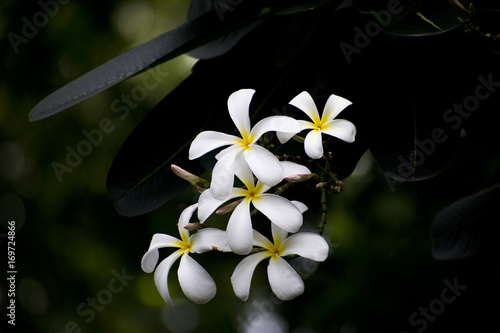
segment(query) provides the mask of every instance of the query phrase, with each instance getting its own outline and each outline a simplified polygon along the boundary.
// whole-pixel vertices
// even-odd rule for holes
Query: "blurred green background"
[[[331,245],[331,256],[321,264],[293,258],[292,263],[305,279],[306,292],[295,300],[284,303],[273,297],[267,282],[265,264],[260,264],[254,276],[250,299],[243,303],[233,295],[229,278],[240,257],[213,253],[195,257],[213,276],[218,286],[217,296],[205,306],[187,302],[178,285],[175,265],[170,275],[170,288],[176,307],[166,306],[156,290],[152,274],[143,273],[139,263],[154,233],[161,232],[176,235],[176,223],[181,210],[195,198],[191,189],[172,202],[147,215],[131,218],[119,216],[107,196],[105,185],[107,172],[122,143],[149,110],[188,75],[196,59],[181,56],[161,66],[161,71],[169,73],[167,78],[124,116],[113,111],[113,103],[143,83],[143,74],[128,80],[62,113],[34,123],[28,122],[28,113],[41,100],[56,89],[125,51],[185,22],[189,0],[167,0],[61,1],[53,15],[40,15],[44,10],[39,2],[2,0],[0,7],[0,216],[2,277],[7,272],[6,243],[7,221],[16,221],[16,327],[5,328],[8,285],[3,277],[0,283],[0,305],[2,309],[2,332],[142,332],[285,332],[302,333],[325,332],[427,332],[449,332],[448,328],[487,322],[494,314],[484,301],[498,295],[495,289],[496,267],[489,256],[442,262],[432,259],[429,226],[438,211],[454,201],[497,181],[500,159],[490,149],[476,146],[464,136],[455,163],[443,174],[434,179],[418,183],[394,183],[380,172],[369,153],[364,155],[352,176],[345,180],[345,189],[340,195],[330,198],[328,220],[325,236]],[[108,118],[114,127],[70,173],[64,173],[60,182],[53,168],[53,162],[65,163],[68,146],[73,149],[86,138],[82,131],[96,129],[103,118]],[[414,326],[409,321],[410,315],[440,298],[445,282],[455,280],[468,288],[432,320]],[[23,26],[35,17],[46,22],[21,43],[13,47],[11,32],[23,37]],[[310,228],[320,219],[318,200],[305,215],[304,229]]]

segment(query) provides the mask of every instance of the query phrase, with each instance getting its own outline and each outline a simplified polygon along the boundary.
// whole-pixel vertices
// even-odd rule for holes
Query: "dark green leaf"
[[[189,186],[188,182],[174,175],[170,168],[171,164],[175,164],[192,173],[200,175],[205,170],[198,161],[188,161],[188,147],[193,138],[204,126],[208,119],[214,119],[219,111],[214,109],[222,103],[213,97],[215,85],[207,85],[202,81],[189,77],[178,87],[159,103],[141,122],[123,144],[109,171],[107,181],[107,187],[109,195],[114,202],[117,210],[121,215],[132,216],[143,214],[155,209],[179,194]]]
[[[258,20],[233,31],[232,32],[193,50],[187,53],[191,56],[200,59],[208,59],[225,54],[228,51],[242,38],[256,27],[261,24],[262,20]],[[193,20],[206,13],[215,11],[221,21],[223,21],[230,17],[232,12],[236,10],[237,7],[242,7],[247,5],[244,1],[238,2],[227,2],[227,0],[216,0],[212,1],[200,0],[191,1],[188,13],[188,22]]]
[[[470,139],[479,144],[489,146],[497,149],[500,144],[500,137],[498,130],[497,122],[491,120],[497,118],[500,102],[500,95],[498,92],[500,89],[500,68],[495,65],[500,60],[500,56],[482,48],[476,48],[468,58],[472,62],[468,67],[474,67],[475,73],[469,91],[478,93],[471,94],[478,103],[473,103],[473,107],[469,107],[470,111],[467,115],[463,122],[464,129]]]
[[[307,13],[293,15],[288,23],[286,31],[283,35],[277,42],[278,44],[276,50],[274,62],[277,66],[283,66],[286,64],[298,54],[310,39],[313,34],[315,33],[319,23],[318,17],[312,13]]]
[[[299,12],[312,10],[324,4],[329,2],[331,0],[271,0],[269,7],[273,13],[281,15],[294,14]],[[335,1],[339,3],[342,1]]]
[[[439,259],[456,259],[463,258],[480,253],[489,248],[491,249],[496,248],[497,236],[499,231],[500,211],[498,206],[500,202],[500,184],[457,201],[439,212],[433,221],[431,227],[431,235],[434,240],[433,253],[434,258]]]
[[[364,14],[370,14],[374,16],[382,16],[384,12],[388,12],[391,16],[391,25],[398,21],[405,17],[408,13],[420,10],[424,5],[425,1],[433,1],[431,0],[398,0],[400,1],[392,0],[353,0],[353,4],[356,9],[360,12]]]
[[[121,55],[98,67],[56,91],[47,97],[34,107],[30,114],[30,121],[43,119],[81,102],[114,85],[151,67],[180,55],[216,39],[255,20],[263,15],[258,6],[250,8],[241,8],[230,15],[222,22],[215,11],[211,11],[173,30],[163,34]]]
[[[489,33],[493,35],[498,35],[500,32],[500,2],[493,0],[474,0],[475,10],[475,18],[477,21],[482,32],[485,33]]]
[[[359,86],[365,92],[364,99],[359,102],[364,104],[365,119],[359,130],[366,133],[369,147],[378,164],[388,176],[399,181],[416,181],[430,178],[440,173],[451,163],[457,150],[461,124],[452,123],[446,116],[458,101],[455,96],[460,96],[464,90],[463,85],[465,78],[455,70],[462,60],[460,55],[456,55],[448,47],[453,43],[453,39],[430,37],[430,39],[404,39],[389,45],[386,51],[389,55],[379,58],[378,69],[372,72],[373,76]],[[465,90],[464,96],[471,93]]]
[[[458,27],[461,23],[458,18],[466,19],[465,13],[452,6],[446,1],[427,1],[420,9],[407,12],[407,15],[401,20],[392,23],[385,28],[385,32],[391,35],[400,36],[425,36],[429,35],[440,34]]]
[[[422,0],[403,0],[399,1],[389,0],[359,0],[354,2],[356,7],[362,13],[372,15],[383,26],[386,33],[397,36],[422,36],[438,34],[448,31],[455,28],[460,25],[459,17],[465,20],[466,16],[464,12],[454,7],[446,1]]]

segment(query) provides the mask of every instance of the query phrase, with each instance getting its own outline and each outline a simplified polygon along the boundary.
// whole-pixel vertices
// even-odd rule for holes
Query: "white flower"
[[[236,161],[247,164],[258,179],[265,185],[274,186],[283,179],[283,170],[277,158],[269,151],[256,143],[263,134],[270,131],[277,131],[287,133],[297,133],[301,130],[299,123],[292,118],[284,116],[273,116],[263,119],[251,129],[249,114],[249,105],[255,91],[251,89],[242,89],[231,94],[227,101],[229,113],[241,136],[236,136],[214,131],[205,131],[200,133],[191,144],[188,157],[193,160],[219,147],[230,145],[219,153],[216,157],[218,161],[214,167],[212,174],[212,193],[216,198],[225,199],[230,193],[233,185],[235,170],[238,166]],[[236,158],[243,155],[243,159]]]
[[[328,98],[321,117],[320,116],[314,101],[308,92],[304,91],[291,100],[289,104],[298,108],[306,114],[313,122],[298,120],[301,126],[301,131],[307,129],[312,129],[306,136],[304,142],[304,147],[307,155],[314,159],[318,159],[323,156],[322,133],[324,133],[350,143],[354,142],[356,133],[356,129],[353,123],[347,120],[341,119],[335,119],[339,113],[352,103],[344,98],[333,94]],[[278,137],[282,142],[291,136],[285,133],[278,133]]]
[[[192,235],[184,227],[189,221],[194,211],[197,207],[197,203],[186,208],[182,213],[179,219],[178,227],[181,238],[180,240],[169,235],[163,234],[155,234],[152,239],[149,249],[144,255],[141,262],[141,267],[145,272],[150,273],[154,270],[159,258],[159,248],[168,247],[180,248],[170,255],[161,262],[156,269],[154,276],[155,283],[160,294],[167,303],[173,305],[169,292],[168,285],[168,277],[169,271],[175,261],[181,256],[180,264],[178,270],[178,277],[180,285],[185,295],[194,303],[203,304],[207,302],[213,298],[216,292],[216,286],[214,281],[204,268],[188,255],[191,253],[201,253],[213,250],[217,250],[225,252],[230,251],[227,245],[226,233],[222,230],[211,228],[205,228]]]
[[[304,284],[301,278],[295,270],[282,257],[295,254],[316,261],[323,261],[328,257],[329,248],[327,243],[324,238],[317,234],[306,232],[295,234],[287,238],[287,232],[272,223],[272,234],[274,243],[258,232],[253,230],[253,241],[255,245],[264,249],[263,251],[252,254],[243,259],[236,267],[231,277],[231,282],[236,296],[243,300],[247,300],[249,295],[252,276],[257,265],[266,258],[271,258],[267,269],[269,282],[272,290],[279,300],[290,300],[302,294],[304,290]]]
[[[202,223],[219,207],[228,200],[240,197],[243,197],[230,216],[226,230],[227,236],[228,244],[232,251],[238,254],[247,254],[251,251],[253,243],[251,218],[250,213],[250,203],[274,223],[281,227],[281,228],[290,232],[296,232],[302,224],[303,219],[301,211],[291,202],[285,198],[274,194],[264,193],[271,188],[260,181],[255,184],[252,173],[249,167],[244,164],[240,164],[240,167],[236,171],[236,175],[245,185],[247,189],[237,188],[233,188],[229,196],[223,200],[216,198],[213,194],[212,187],[202,193],[199,199],[198,217]],[[281,162],[280,164],[284,170],[285,176],[295,174],[306,174],[311,173],[306,167],[290,162]],[[244,158],[240,156],[236,158]]]

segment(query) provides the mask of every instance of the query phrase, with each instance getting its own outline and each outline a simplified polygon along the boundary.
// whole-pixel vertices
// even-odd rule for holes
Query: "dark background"
[[[183,23],[189,3],[181,0],[73,1],[58,5],[57,13],[38,14],[45,9],[35,2],[3,0],[0,6],[0,191],[1,272],[7,274],[7,221],[16,221],[16,326],[7,325],[8,285],[3,277],[0,283],[0,305],[2,309],[2,332],[106,332],[288,332],[301,333],[324,332],[453,332],[457,330],[480,332],[493,323],[498,309],[498,260],[495,254],[487,253],[460,260],[438,261],[432,258],[429,228],[436,213],[453,202],[498,181],[500,157],[493,148],[483,147],[461,135],[458,153],[449,169],[432,179],[416,183],[399,183],[384,176],[368,152],[362,157],[355,172],[345,180],[345,189],[340,195],[330,198],[328,220],[325,235],[332,248],[328,260],[319,264],[293,259],[294,266],[305,277],[306,291],[302,296],[284,304],[273,297],[269,288],[264,263],[255,271],[250,300],[242,302],[234,296],[228,279],[240,258],[232,255],[210,254],[196,257],[214,277],[218,287],[217,296],[206,305],[193,305],[186,300],[178,285],[175,265],[170,274],[170,288],[176,307],[166,306],[156,290],[152,274],[143,273],[139,263],[154,233],[163,232],[176,235],[176,223],[181,210],[195,199],[195,193],[189,190],[154,212],[136,217],[122,217],[116,213],[105,187],[107,172],[122,143],[149,110],[188,75],[195,59],[183,55],[160,66],[169,76],[122,118],[112,108],[113,103],[142,83],[146,73],[126,81],[60,114],[35,122],[28,122],[28,113],[41,100],[56,89],[121,53]],[[86,138],[82,131],[98,129],[103,118],[110,118],[113,128],[89,154],[59,180],[54,169],[54,162],[65,163],[69,147],[74,149]],[[22,34],[25,21],[33,22],[34,17],[48,18],[29,38]],[[465,286],[449,304],[441,301],[450,283]],[[305,216],[305,229],[319,221],[319,200]],[[26,39],[16,51],[8,37],[11,32]],[[435,309],[426,318],[421,312],[430,307]],[[120,286],[116,274],[127,276]]]

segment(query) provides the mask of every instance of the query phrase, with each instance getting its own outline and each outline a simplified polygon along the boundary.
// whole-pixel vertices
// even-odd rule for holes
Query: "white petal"
[[[257,184],[255,185],[256,193],[257,193],[261,194],[266,192],[272,187],[267,185],[266,185],[260,181],[257,181]]]
[[[187,242],[190,236],[190,232],[184,228],[187,223],[189,223],[194,212],[197,208],[199,204],[194,204],[184,209],[180,216],[178,224],[179,233],[181,237],[184,242]]]
[[[316,123],[319,123],[320,119],[318,111],[314,101],[308,92],[303,91],[288,103],[298,108],[308,115],[311,120]]]
[[[254,187],[254,176],[250,167],[246,161],[244,157],[244,153],[239,155],[238,156],[235,161],[235,175],[242,181],[245,186],[249,189]]]
[[[220,151],[215,157],[218,161],[219,160],[225,155],[235,150],[237,150],[241,147],[239,145],[235,144],[234,144]]]
[[[294,254],[316,261],[324,261],[328,256],[329,251],[329,247],[325,239],[320,235],[308,232],[304,232],[295,234],[287,238],[283,244],[284,251],[280,254],[283,256]]]
[[[256,267],[261,261],[270,256],[270,254],[263,252],[260,252],[253,254],[246,257],[237,265],[231,277],[231,282],[236,296],[245,302],[248,299],[252,277]]]
[[[228,197],[223,199],[219,199],[213,196],[213,189],[208,189],[203,192],[200,196],[198,202],[198,217],[201,223],[205,222],[206,219],[219,207],[228,200],[239,196],[240,189],[233,189]]]
[[[197,158],[217,148],[227,145],[231,145],[236,143],[236,142],[241,139],[236,136],[214,131],[204,131],[197,135],[197,136],[192,142],[189,151],[189,159],[192,160]]]
[[[182,250],[178,250],[163,260],[158,266],[154,274],[154,280],[158,290],[160,294],[166,303],[173,305],[173,303],[169,294],[168,283],[168,277],[169,271],[175,261],[182,255],[183,251]]]
[[[212,191],[213,196],[220,199],[226,199],[230,194],[233,187],[234,182],[235,162],[236,157],[242,152],[238,149],[234,149],[223,155],[217,162],[214,167],[212,171],[212,177],[210,187]]]
[[[250,149],[244,150],[243,155],[250,168],[259,181],[269,186],[273,186],[277,184],[283,180],[283,169],[278,159],[271,152],[264,148],[260,146],[253,144]]]
[[[231,215],[226,228],[228,243],[232,251],[237,254],[247,254],[251,251],[253,244],[253,232],[251,223],[250,210],[249,212],[250,207],[249,200],[245,199],[237,206]]]
[[[297,120],[287,116],[271,116],[261,120],[252,128],[251,132],[253,139],[252,143],[257,141],[265,132],[273,131],[292,134],[292,136],[300,131],[300,125]]]
[[[178,271],[178,277],[181,288],[188,299],[197,304],[204,304],[211,300],[216,295],[216,285],[214,281],[207,271],[197,262],[187,254],[184,254],[181,259]]]
[[[297,231],[302,224],[303,219],[302,214],[297,207],[296,207],[287,199],[277,195],[264,193],[259,196],[259,197],[252,200],[253,205],[270,220],[281,228],[292,233]]]
[[[308,129],[314,129],[315,127],[314,123],[310,122],[311,121],[300,120],[296,120],[300,128],[298,132],[297,133],[303,130]],[[277,136],[280,142],[281,143],[285,143],[295,135],[296,133],[292,133],[277,132]]]
[[[293,162],[287,161],[282,161],[280,162],[283,168],[284,172],[284,176],[285,178],[292,175],[301,175],[310,174],[311,172],[308,168],[302,165]]]
[[[350,101],[340,96],[339,96],[332,94],[328,99],[325,105],[322,116],[322,120],[324,121],[328,121],[332,120],[343,110],[348,106],[352,104]]]
[[[304,143],[304,148],[306,153],[310,158],[317,159],[321,158],[323,155],[322,136],[320,131],[314,130],[312,130],[306,135]]]
[[[270,286],[277,298],[284,301],[293,299],[303,293],[304,289],[304,284],[302,280],[295,270],[282,258],[278,256],[272,256],[268,268],[268,275]]]
[[[276,132],[277,136],[281,144],[285,143],[291,139],[296,133],[290,133],[280,132]]]
[[[154,234],[148,250],[143,256],[141,262],[141,266],[143,270],[147,273],[151,273],[154,269],[158,261],[159,255],[158,248],[169,247],[178,247],[181,242],[180,240],[176,238],[169,235],[156,233],[158,234]]]
[[[346,142],[351,143],[355,141],[356,129],[353,123],[347,120],[341,119],[336,119],[331,121],[330,121],[325,124],[323,129],[323,133],[336,137]]]
[[[285,240],[287,238],[288,232],[285,230],[284,230],[275,224],[273,223],[271,223],[272,237],[273,235],[274,244],[279,247]]]
[[[301,213],[303,213],[308,210],[308,207],[304,204],[301,202],[293,200],[291,200],[291,203],[298,208]]]
[[[253,244],[256,246],[261,247],[267,249],[273,248],[274,245],[273,244],[268,238],[262,235],[262,234],[255,230],[253,230]]]
[[[224,252],[230,252],[231,250],[227,242],[227,235],[225,231],[219,229],[213,228],[204,228],[192,235],[190,240],[192,244],[190,252],[195,253],[202,253],[213,250]]]
[[[230,116],[239,131],[243,135],[248,135],[250,132],[249,106],[255,90],[251,89],[241,89],[231,94],[229,98],[227,103]]]
[[[316,125],[312,122],[307,121],[303,120],[298,120],[299,123],[301,127],[301,131],[307,129],[312,129],[316,128]]]

